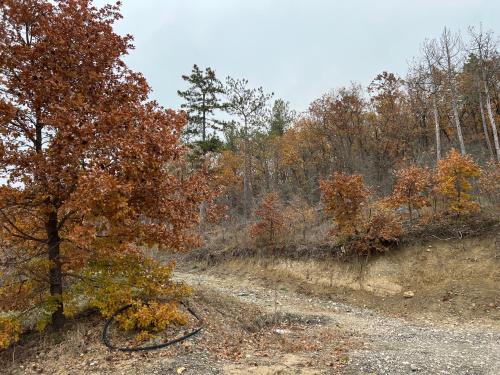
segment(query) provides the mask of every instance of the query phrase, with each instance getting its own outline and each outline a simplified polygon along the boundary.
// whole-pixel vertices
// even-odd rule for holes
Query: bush
[[[431,173],[426,169],[414,165],[397,171],[396,172],[396,183],[392,194],[387,200],[389,207],[398,208],[404,205],[408,210],[411,223],[414,211],[430,205],[430,203],[426,195],[427,191],[431,186]]]
[[[333,213],[333,220],[337,225],[341,234],[348,235],[356,233],[360,218],[362,209],[368,200],[371,191],[365,186],[362,175],[348,175],[341,173],[335,172],[329,180],[324,180],[319,183],[323,194],[323,202],[327,211]]]
[[[447,199],[448,209],[453,213],[457,215],[469,214],[479,209],[479,204],[473,201],[470,193],[472,189],[472,184],[473,180],[481,176],[481,172],[479,168],[469,155],[461,155],[457,150],[452,149],[444,159],[439,160],[437,167],[436,180],[436,191]]]
[[[359,234],[351,238],[347,246],[349,252],[361,255],[368,255],[376,253],[382,253],[387,251],[393,246],[397,245],[403,232],[401,221],[393,211],[383,207],[380,205],[376,205],[372,214],[366,223],[360,227]]]
[[[251,236],[255,238],[259,242],[266,245],[275,245],[279,237],[283,233],[285,226],[284,228],[283,208],[278,196],[276,193],[270,193],[264,198],[259,207],[255,212],[257,219],[256,223],[252,225],[250,232]]]

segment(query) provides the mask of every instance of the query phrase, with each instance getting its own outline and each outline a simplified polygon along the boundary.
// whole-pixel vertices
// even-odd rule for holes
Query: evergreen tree
[[[283,135],[286,130],[292,123],[295,117],[295,112],[289,108],[289,102],[287,102],[282,99],[275,100],[271,111],[270,130],[270,134],[279,136]]]
[[[185,109],[188,115],[189,123],[186,132],[188,135],[201,136],[201,148],[205,144],[208,139],[209,131],[211,130],[215,131],[220,129],[222,122],[215,119],[213,115],[216,110],[225,109],[218,96],[224,92],[223,85],[217,78],[214,71],[209,66],[203,71],[195,64],[190,75],[183,75],[182,78],[191,85],[184,91],[178,91],[178,95],[187,101],[180,106]]]

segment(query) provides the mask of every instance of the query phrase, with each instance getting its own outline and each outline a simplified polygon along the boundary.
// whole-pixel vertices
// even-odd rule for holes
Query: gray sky
[[[384,70],[402,74],[406,73],[408,61],[419,53],[420,44],[427,38],[438,37],[444,26],[466,33],[468,25],[478,25],[482,21],[484,29],[491,29],[500,34],[500,1],[496,0],[123,0],[123,19],[117,26],[117,32],[134,34],[136,48],[126,60],[132,68],[144,73],[153,89],[153,97],[166,107],[178,108],[180,104],[176,91],[185,87],[180,75],[189,73],[194,62],[203,67],[209,66],[215,69],[220,80],[230,75],[236,78],[247,78],[253,86],[263,86],[265,90],[290,101],[293,108],[300,111],[306,109],[311,101],[330,89],[346,85],[353,81],[366,85],[379,73]],[[102,5],[108,1],[96,0],[96,5]]]

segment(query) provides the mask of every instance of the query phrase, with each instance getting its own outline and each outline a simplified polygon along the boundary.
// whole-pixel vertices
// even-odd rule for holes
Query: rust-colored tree
[[[426,193],[431,185],[431,173],[426,169],[413,165],[396,171],[396,183],[392,195],[389,197],[388,202],[392,207],[397,208],[404,205],[408,210],[410,221],[412,221],[414,211],[430,205],[428,198],[426,197]]]
[[[155,296],[170,296],[173,302],[161,309],[159,327],[166,322],[183,322],[182,314],[176,312],[176,300],[188,290],[170,280],[173,264],[164,266],[144,257],[140,246],[155,244],[160,248],[176,251],[185,249],[197,241],[190,228],[198,221],[198,204],[211,196],[203,173],[188,172],[181,166],[184,150],[178,140],[186,120],[184,116],[147,100],[150,89],[142,75],[129,69],[122,58],[132,46],[130,36],[119,36],[113,32],[113,23],[121,17],[117,4],[97,8],[88,0],[3,0],[0,4],[0,175],[6,182],[0,189],[0,265],[1,269],[0,310],[12,312],[0,321],[0,346],[6,346],[18,336],[21,316],[35,318],[41,329],[49,322],[60,328],[66,316],[75,312],[82,301],[99,308],[107,317],[123,304],[132,303],[144,310],[141,300]],[[141,327],[141,323],[122,323],[125,328]]]
[[[284,211],[284,215],[288,233],[290,234],[290,238],[300,233],[300,236],[303,242],[305,242],[308,229],[316,224],[316,211],[314,207],[310,205],[307,201],[298,195],[296,195],[291,200],[286,207]]]
[[[372,214],[360,227],[359,233],[348,245],[349,251],[359,255],[364,255],[368,256],[375,253],[387,252],[393,245],[397,244],[403,232],[401,221],[393,211],[380,204],[376,204],[371,208]]]
[[[348,175],[341,173],[335,172],[329,180],[324,180],[320,182],[320,187],[322,191],[323,195],[322,199],[326,210],[333,214],[333,219],[338,228],[340,233],[350,235],[357,232],[362,209],[368,200],[371,192],[365,184],[361,175]]]
[[[255,213],[257,220],[255,224],[251,228],[251,236],[265,245],[272,246],[276,245],[285,227],[284,224],[284,219],[282,214],[283,208],[277,193],[268,193],[262,201]]]
[[[481,170],[469,155],[462,155],[453,148],[445,158],[440,160],[437,165],[436,182],[436,188],[437,192],[445,197],[448,203],[448,207],[454,214],[458,215],[467,214],[476,211],[479,207],[478,203],[473,200],[471,194],[473,180],[481,176]]]

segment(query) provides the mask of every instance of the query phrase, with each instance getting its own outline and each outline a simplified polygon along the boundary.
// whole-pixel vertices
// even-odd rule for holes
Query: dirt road
[[[363,343],[362,347],[348,352],[349,359],[345,372],[351,374],[481,374],[489,375],[500,374],[500,327],[485,324],[477,325],[440,324],[429,322],[411,322],[396,318],[383,316],[370,310],[357,308],[333,301],[300,295],[286,290],[277,290],[277,307],[280,312],[306,316],[323,316],[329,325],[335,325]],[[233,276],[221,276],[199,273],[194,274],[177,272],[175,278],[186,282],[194,287],[201,286],[227,296],[235,297],[243,302],[256,305],[271,313],[275,308],[275,292],[273,288],[266,287],[256,279],[240,278]],[[303,365],[300,370],[288,365],[286,371],[280,370],[274,373],[318,373],[305,371]],[[254,373],[241,371],[236,368],[234,373]]]

